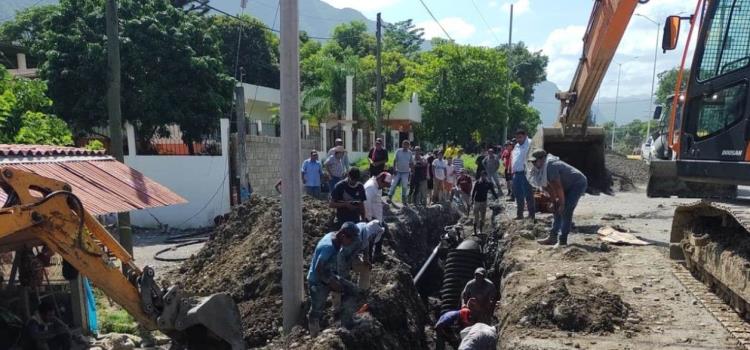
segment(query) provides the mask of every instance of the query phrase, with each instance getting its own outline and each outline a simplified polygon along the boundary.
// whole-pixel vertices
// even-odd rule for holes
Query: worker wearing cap
[[[352,222],[345,222],[338,231],[328,233],[317,243],[307,276],[311,305],[308,315],[309,329],[312,336],[317,336],[320,330],[319,321],[323,314],[327,298],[330,291],[334,291],[350,295],[356,287],[350,282],[339,275],[337,267],[338,257],[342,248],[350,246],[358,241],[359,228]]]
[[[531,160],[534,166],[529,173],[529,181],[533,186],[544,189],[550,196],[553,202],[555,210],[552,229],[548,237],[538,241],[541,245],[554,245],[558,247],[567,245],[567,238],[571,228],[574,210],[580,198],[585,192],[588,186],[586,176],[579,170],[543,150],[537,150],[532,153]]]
[[[461,295],[461,299],[464,307],[469,306],[469,301],[472,299],[476,299],[476,307],[471,309],[477,313],[476,318],[478,322],[490,323],[497,295],[497,290],[493,282],[485,278],[486,274],[486,270],[481,266],[474,271],[474,278],[467,283]]]
[[[459,330],[472,326],[475,322],[475,316],[469,308],[465,307],[458,310],[447,311],[440,316],[434,327],[438,343],[448,342],[453,348],[457,348],[460,342],[456,335],[454,329]]]
[[[336,138],[334,142],[334,147],[333,147],[328,151],[327,156],[329,157],[335,155],[335,152],[339,149],[343,150],[342,160],[344,167],[344,172],[348,171],[350,163],[349,164],[348,153],[345,149],[344,143],[342,139],[340,138]]]
[[[366,199],[364,203],[365,213],[365,217],[370,220],[376,219],[383,223],[383,209],[382,192],[384,188],[389,188],[392,180],[392,175],[386,172],[382,172],[376,176],[373,176],[365,182],[364,186]]]
[[[329,156],[324,163],[324,166],[328,174],[329,182],[329,192],[332,193],[334,188],[339,182],[343,180],[347,173],[346,166],[347,163],[343,160],[347,151],[341,146],[337,146],[332,149],[333,153],[329,152]]]

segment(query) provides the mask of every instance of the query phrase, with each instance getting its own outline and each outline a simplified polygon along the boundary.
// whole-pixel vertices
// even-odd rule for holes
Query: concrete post
[[[303,244],[302,237],[301,180],[299,174],[299,167],[301,163],[300,151],[300,104],[299,35],[298,0],[280,0],[280,15],[281,23],[280,44],[281,102],[280,106],[282,139],[281,174],[284,187],[282,194],[282,300],[283,326],[285,334],[289,334],[294,326],[298,324],[301,318],[303,295]]]
[[[262,121],[260,120],[256,120],[257,130],[258,135],[262,135],[262,129],[263,129],[262,125]]]
[[[135,156],[137,155],[136,148],[137,146],[135,140],[135,135],[134,126],[128,122],[125,123],[126,136],[128,152],[128,156]]]
[[[393,147],[394,150],[399,148],[400,147],[399,138],[399,132],[396,130],[391,130],[391,134]]]
[[[307,139],[310,135],[310,128],[309,121],[307,120],[303,120],[302,122],[303,132],[304,138]]]
[[[320,151],[324,153],[327,152],[327,123],[320,123],[319,125],[321,137],[321,144]],[[320,159],[323,160],[322,156]]]
[[[414,142],[414,134],[411,130],[408,134],[408,139],[412,142]]]
[[[376,132],[374,131],[370,131],[370,142],[368,146],[367,144],[368,149],[374,147],[375,143],[376,136],[375,138]]]
[[[346,150],[350,152],[354,150],[353,147],[353,128],[351,124],[343,124],[342,127],[344,134],[344,143]]]
[[[357,151],[362,152],[364,151],[363,135],[363,131],[360,127],[360,129],[357,129]]]

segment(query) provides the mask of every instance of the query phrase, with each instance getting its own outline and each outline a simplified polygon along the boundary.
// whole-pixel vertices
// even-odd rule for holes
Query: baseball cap
[[[380,235],[384,232],[384,228],[381,225],[379,220],[372,220],[366,224],[366,229],[368,233],[375,236],[376,237]]]
[[[480,274],[478,275],[486,276],[486,272],[485,268],[481,267],[479,267],[474,271],[474,275]]]
[[[377,177],[378,179],[382,179],[380,180],[389,184],[392,182],[392,176],[390,173],[386,172],[381,172]]]
[[[535,161],[541,159],[546,158],[547,154],[547,152],[541,149],[537,149],[532,152],[530,157],[529,160],[531,161]]]
[[[374,141],[377,143],[382,143],[382,139],[380,138],[378,138]]]

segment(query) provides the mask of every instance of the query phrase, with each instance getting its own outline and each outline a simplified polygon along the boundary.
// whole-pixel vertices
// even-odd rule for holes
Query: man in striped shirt
[[[464,169],[464,162],[462,158],[461,158],[463,154],[463,150],[459,149],[457,152],[456,156],[453,160],[454,172],[458,173],[459,171]]]

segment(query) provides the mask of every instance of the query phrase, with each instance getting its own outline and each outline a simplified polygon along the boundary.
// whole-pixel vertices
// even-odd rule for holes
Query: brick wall
[[[280,178],[281,148],[280,143],[282,138],[263,136],[249,136],[246,148],[247,163],[249,168],[250,180],[254,193],[265,195],[277,195],[274,186]],[[300,149],[301,160],[308,159],[311,149],[319,149],[321,143],[318,138],[307,139],[301,140],[301,151]]]

